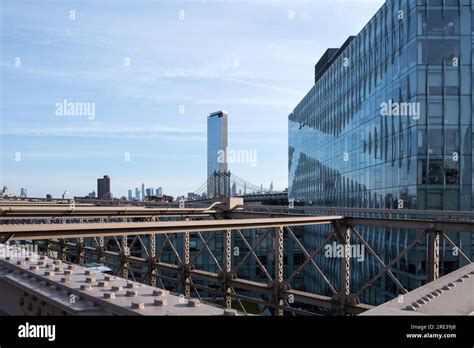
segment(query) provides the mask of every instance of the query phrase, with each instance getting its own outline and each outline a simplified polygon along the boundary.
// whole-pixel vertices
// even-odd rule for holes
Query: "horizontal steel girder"
[[[0,225],[0,236],[4,235],[13,234],[9,239],[12,240],[32,240],[56,238],[72,238],[102,236],[137,235],[174,233],[195,232],[218,231],[237,229],[267,228],[285,226],[297,226],[323,224],[329,224],[333,221],[343,219],[343,217],[337,216],[331,216],[327,217],[282,217],[267,219],[244,219],[222,220],[188,221],[143,222],[125,223],[91,223],[83,224],[79,223],[75,224],[68,223],[64,224],[43,224],[37,225],[33,224],[17,225]]]
[[[212,214],[216,212],[213,208],[215,204],[207,208],[155,208],[133,207],[100,207],[96,206],[90,207],[77,206],[51,207],[25,206],[0,206],[0,216],[11,217],[51,217],[74,216],[108,216],[153,215],[182,214],[182,215],[195,213],[200,214]]]
[[[404,219],[382,218],[369,218],[349,217],[345,217],[344,224],[351,226],[374,226],[392,228],[405,228],[412,229],[429,230],[445,232],[461,232],[474,233],[474,221],[448,220],[449,221],[436,220]]]

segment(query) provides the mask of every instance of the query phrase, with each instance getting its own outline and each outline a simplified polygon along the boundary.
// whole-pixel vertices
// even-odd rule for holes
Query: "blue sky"
[[[147,1],[87,0],[75,1],[53,0],[0,0],[1,6],[1,183],[18,195],[21,187],[27,187],[29,196],[43,196],[48,192],[58,197],[66,189],[73,195],[84,195],[96,189],[96,179],[105,174],[111,175],[113,196],[126,195],[128,189],[144,184],[154,187],[162,186],[165,193],[175,195],[195,191],[206,179],[206,117],[212,112],[225,109],[229,115],[229,149],[257,151],[257,166],[239,163],[230,165],[231,171],[254,184],[268,186],[273,180],[275,189],[287,188],[287,117],[289,112],[307,92],[314,83],[314,65],[327,47],[338,47],[349,35],[357,34],[382,4],[383,0],[257,1]],[[56,115],[56,104],[63,101],[95,103],[95,117]],[[128,152],[130,161],[123,160]]]

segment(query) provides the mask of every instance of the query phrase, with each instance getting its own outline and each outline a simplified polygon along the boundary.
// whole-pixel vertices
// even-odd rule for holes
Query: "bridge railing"
[[[249,302],[271,309],[275,315],[292,314],[311,314],[328,312],[339,314],[358,314],[371,307],[358,300],[364,291],[375,285],[380,278],[386,275],[394,284],[397,294],[403,294],[408,291],[393,272],[394,265],[418,244],[426,243],[427,263],[426,280],[430,281],[439,277],[440,257],[440,243],[442,239],[456,250],[465,262],[472,262],[448,235],[449,232],[474,233],[474,222],[459,220],[438,220],[348,217],[338,216],[308,217],[277,217],[269,218],[260,214],[260,218],[220,220],[137,222],[106,220],[99,223],[76,223],[0,225],[0,236],[10,240],[34,240],[40,244],[44,253],[66,261],[82,263],[92,261],[109,264],[124,278],[137,278],[154,286],[168,287],[186,297],[197,296],[202,292],[225,300],[223,304],[227,309],[236,304],[246,312]],[[370,244],[359,231],[359,226],[391,226],[412,229],[416,232],[403,250],[394,258],[386,261],[376,246]],[[359,288],[355,287],[351,277],[351,247],[354,243],[362,245],[379,266],[379,270]],[[340,270],[337,280],[318,263],[317,258],[333,242],[342,247],[343,253],[338,259]],[[295,228],[314,225],[327,225],[330,231],[321,243],[310,250],[302,241]],[[317,294],[293,288],[295,279],[309,268],[324,285],[328,294]],[[285,266],[285,240],[291,240],[293,244],[304,256],[302,263],[291,270]],[[252,259],[262,276],[262,281],[246,279],[243,269],[248,266]],[[270,268],[260,260],[258,250],[261,244],[271,245],[268,251],[272,260]],[[205,253],[213,266],[211,270],[199,263],[199,257]],[[236,258],[235,249],[236,240],[245,248]]]

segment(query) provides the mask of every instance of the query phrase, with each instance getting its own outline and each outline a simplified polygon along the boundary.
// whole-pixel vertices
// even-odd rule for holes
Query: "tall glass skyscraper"
[[[356,37],[351,37],[338,49],[329,49],[315,66],[315,84],[289,116],[289,197],[306,203],[320,206],[395,209],[472,210],[474,206],[474,181],[473,94],[474,0],[388,0]],[[399,252],[413,232],[387,228],[380,232],[367,227],[363,233],[371,242],[380,245],[386,259]],[[425,271],[424,255],[415,251],[397,264],[397,276],[407,288],[415,288],[423,283]],[[383,302],[394,293],[393,285],[383,281],[377,287],[367,292],[364,300],[372,303]],[[366,262],[355,270],[361,282],[378,271],[376,263]],[[459,258],[451,255],[449,248],[443,248],[442,253],[444,271],[459,265]],[[315,227],[313,233],[305,235],[305,243],[311,247],[324,239],[325,230]],[[473,255],[473,240],[470,236],[455,236],[466,255]],[[305,287],[325,292],[315,274],[305,275]],[[328,273],[338,274],[338,267],[334,260],[320,259]]]
[[[223,195],[230,196],[230,178],[228,174],[227,152],[228,150],[228,114],[224,111],[219,111],[210,114],[208,118],[207,127],[207,189],[208,197],[211,197]]]

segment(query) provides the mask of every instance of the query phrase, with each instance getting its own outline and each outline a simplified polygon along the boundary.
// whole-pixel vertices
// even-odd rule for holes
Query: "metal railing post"
[[[77,254],[79,264],[83,264],[85,263],[85,259],[84,254],[85,256],[84,249],[84,238],[80,237],[82,238],[78,238],[77,248],[78,252],[78,256]]]
[[[231,238],[232,240],[231,230],[227,230],[225,233],[224,238],[224,272],[223,283],[226,295],[225,298],[225,307],[230,309],[232,304],[231,288],[228,284],[228,278],[231,272]]]
[[[105,250],[105,243],[103,235],[98,238],[98,248],[97,259],[99,263],[104,263],[105,261],[105,257],[103,253]]]
[[[189,232],[185,232],[183,235],[183,251],[182,274],[182,278],[183,294],[186,298],[190,298],[190,279],[189,275],[190,257],[190,236]]]
[[[149,264],[150,284],[151,286],[156,287],[157,283],[157,272],[154,266],[154,264],[156,261],[156,234],[152,234],[149,239],[150,241],[150,259],[151,257]]]
[[[126,235],[122,236],[122,255],[121,264],[122,276],[124,279],[128,279],[128,269],[129,265],[128,260],[129,253],[130,255],[128,244],[128,237],[129,236]]]
[[[341,230],[343,237],[342,243],[344,248],[344,256],[341,260],[341,293],[346,296],[350,294],[350,258],[351,254],[350,251],[351,246],[350,237],[350,228],[343,228]]]
[[[341,272],[340,277],[340,290],[337,294],[333,296],[337,304],[336,311],[338,315],[346,315],[346,305],[354,301],[351,295],[350,290],[350,270],[351,248],[350,231],[350,227],[345,225],[341,225],[337,222],[333,222],[332,226],[337,237],[338,241],[343,247],[343,257],[339,258],[341,262],[340,267]]]
[[[283,226],[281,226],[276,229],[274,236],[275,254],[275,264],[274,287],[274,291],[275,303],[279,308],[276,309],[276,316],[283,316],[283,309],[281,308],[284,304],[284,299],[280,295],[280,291],[283,287],[284,275],[284,249]]]
[[[427,231],[427,245],[426,243],[427,251],[427,282],[431,282],[439,278],[439,272],[440,254],[439,250],[440,246],[440,231]]]

